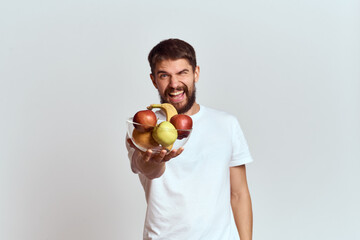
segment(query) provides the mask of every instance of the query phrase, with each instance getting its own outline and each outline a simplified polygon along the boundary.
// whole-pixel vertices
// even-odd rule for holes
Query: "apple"
[[[178,115],[174,115],[170,120],[170,122],[174,125],[177,130],[178,128],[178,139],[182,139],[187,137],[190,133],[190,131],[180,131],[183,130],[191,130],[193,124],[192,119],[190,116],[183,114],[176,114]]]
[[[133,118],[134,126],[138,131],[142,132],[146,132],[150,131],[156,126],[157,122],[157,118],[154,112],[150,110],[141,110],[136,113]]]
[[[152,132],[152,136],[156,142],[160,144],[164,147],[167,147],[173,144],[176,140],[178,136],[176,128],[168,121],[164,121],[157,125]]]

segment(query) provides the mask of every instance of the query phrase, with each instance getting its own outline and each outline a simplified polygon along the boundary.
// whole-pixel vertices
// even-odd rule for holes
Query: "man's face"
[[[158,90],[162,103],[166,102],[172,104],[177,109],[178,113],[184,113],[188,111],[193,105],[195,101],[195,82],[197,82],[199,78],[199,67],[195,67],[195,72],[192,67],[186,59],[180,59],[176,60],[164,60],[156,64],[154,71],[150,76],[154,85]]]

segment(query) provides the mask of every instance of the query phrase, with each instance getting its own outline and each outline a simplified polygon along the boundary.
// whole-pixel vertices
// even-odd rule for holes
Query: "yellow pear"
[[[152,135],[156,142],[160,144],[164,147],[167,147],[172,145],[176,140],[178,136],[177,130],[176,129],[173,124],[172,124],[168,121],[164,121],[159,124],[153,129]]]

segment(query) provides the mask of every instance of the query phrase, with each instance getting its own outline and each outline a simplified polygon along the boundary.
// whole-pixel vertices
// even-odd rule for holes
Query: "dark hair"
[[[151,71],[154,75],[154,69],[155,71],[156,64],[164,60],[171,60],[186,59],[192,67],[194,72],[197,65],[196,60],[196,56],[194,48],[191,45],[184,41],[179,39],[168,39],[162,41],[155,46],[150,52],[148,56],[148,60],[151,68]]]

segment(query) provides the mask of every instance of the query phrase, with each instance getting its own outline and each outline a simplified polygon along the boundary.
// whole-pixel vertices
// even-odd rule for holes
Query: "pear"
[[[168,121],[163,121],[154,128],[152,132],[152,136],[157,143],[161,144],[164,148],[171,146],[176,140],[178,136],[177,130],[176,129],[173,124],[172,124]]]
[[[156,147],[160,145],[153,139],[152,134],[151,132],[141,132],[141,129],[140,131],[135,128],[134,128],[132,136],[132,138],[135,143],[136,144],[146,149],[151,149]]]

